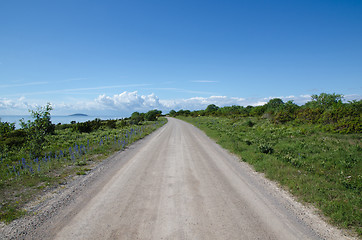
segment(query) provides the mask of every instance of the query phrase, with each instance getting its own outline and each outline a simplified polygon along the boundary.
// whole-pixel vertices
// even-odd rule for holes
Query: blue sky
[[[266,103],[270,98],[277,97],[301,104],[310,99],[309,95],[323,92],[344,94],[347,100],[362,99],[362,0],[269,1],[265,0],[236,1],[140,0],[98,1],[72,0],[38,1],[1,0],[0,8],[0,115],[17,114],[27,114],[29,109],[51,102],[54,108],[53,114],[60,115],[82,112],[94,115],[127,115],[134,111],[146,111],[157,108],[166,112],[171,109],[203,109],[210,103],[220,106],[231,105],[256,105]]]

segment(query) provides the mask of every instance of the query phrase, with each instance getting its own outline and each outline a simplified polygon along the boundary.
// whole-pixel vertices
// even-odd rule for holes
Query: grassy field
[[[134,126],[131,121],[127,122],[123,120],[115,121],[113,120],[101,122],[99,128],[90,132],[75,131],[74,125],[70,124],[57,126],[54,133],[46,136],[47,144],[43,147],[42,156],[31,160],[23,148],[6,149],[1,153],[0,172],[0,220],[4,222],[9,222],[27,213],[22,207],[44,190],[51,189],[66,183],[71,176],[80,175],[84,175],[100,162],[113,153],[125,149],[127,146],[149,134],[166,123],[167,119],[161,118],[156,121],[146,121]]]
[[[319,127],[312,125],[292,124],[294,123],[280,125],[272,123],[266,119],[247,117],[232,118],[220,117],[208,117],[178,117],[191,123],[204,131],[209,136],[217,141],[220,145],[241,157],[242,160],[254,166],[257,171],[265,173],[266,177],[276,181],[298,198],[302,202],[309,203],[321,210],[330,222],[340,227],[353,231],[362,237],[362,199],[361,195],[362,185],[362,147],[360,134],[342,134],[322,132]]]

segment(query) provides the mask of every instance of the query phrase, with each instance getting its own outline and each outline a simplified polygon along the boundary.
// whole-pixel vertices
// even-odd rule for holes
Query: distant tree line
[[[361,133],[362,100],[356,101],[356,100],[343,103],[343,95],[332,93],[334,94],[320,93],[322,94],[310,96],[312,100],[301,106],[300,106],[291,101],[284,102],[282,99],[278,98],[271,99],[269,102],[261,106],[247,106],[247,107],[232,105],[234,106],[219,107],[213,104],[209,105],[205,110],[199,110],[195,111],[183,110],[176,111],[172,109],[169,113],[170,116],[189,116],[193,117],[202,116],[219,116],[232,118],[245,117],[260,117],[268,119],[276,124],[284,124],[290,122],[298,124],[304,123],[313,124],[318,124],[325,130],[333,132],[346,133]]]
[[[156,110],[151,110],[146,113],[133,112],[130,118],[132,124],[136,124],[137,125],[144,121],[155,121],[157,120],[160,115],[161,117],[162,111],[158,110],[154,109]]]

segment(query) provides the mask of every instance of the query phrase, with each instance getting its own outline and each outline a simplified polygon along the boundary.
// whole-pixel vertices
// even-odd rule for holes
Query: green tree
[[[20,124],[25,131],[27,135],[27,147],[32,157],[37,157],[41,155],[43,148],[46,142],[46,135],[53,134],[56,127],[52,124],[51,119],[50,112],[52,109],[50,102],[44,107],[38,107],[36,111],[31,110],[31,115],[34,121],[25,122],[24,119],[20,120]]]
[[[184,110],[182,109],[178,111],[177,114],[179,116],[188,116],[192,113],[191,112],[190,110]]]
[[[131,116],[131,120],[132,124],[136,124],[136,125],[140,124],[141,121],[143,121],[143,116],[138,112],[133,112]]]
[[[158,117],[162,114],[162,111],[156,110],[153,110],[149,111],[145,114],[144,119],[147,121],[156,121]]]
[[[175,110],[171,110],[169,113],[169,115],[173,117],[176,116],[176,111]]]
[[[266,111],[276,112],[281,109],[284,105],[284,101],[283,103],[282,99],[278,98],[274,98],[274,99],[269,100],[269,102],[265,105]]]
[[[220,108],[214,104],[210,104],[210,106],[209,104],[205,110],[207,113],[214,113]]]
[[[343,95],[332,93],[334,94],[320,93],[322,94],[318,95],[315,94],[310,97],[312,97],[312,101],[304,105],[307,107],[320,107],[326,109],[330,107],[334,106],[338,104],[342,104]]]

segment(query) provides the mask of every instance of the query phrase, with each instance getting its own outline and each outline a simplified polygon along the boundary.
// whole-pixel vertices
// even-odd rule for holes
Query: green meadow
[[[241,160],[251,164],[256,171],[263,172],[267,178],[274,180],[304,203],[312,205],[320,210],[329,222],[337,226],[356,232],[360,237],[362,233],[362,154],[361,131],[361,102],[342,103],[337,100],[327,107],[313,101],[305,106],[291,106],[278,100],[272,100],[264,106],[243,108],[238,106],[221,108],[211,104],[207,109],[193,112],[188,111],[172,112],[174,116],[191,123],[202,130],[224,148],[239,156]],[[303,117],[313,112],[313,121]],[[281,115],[290,120],[280,122]],[[340,115],[332,118],[334,112]],[[277,106],[269,106],[277,101]]]

